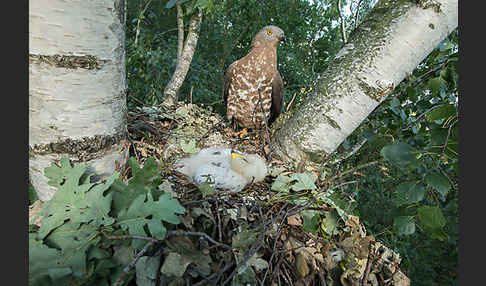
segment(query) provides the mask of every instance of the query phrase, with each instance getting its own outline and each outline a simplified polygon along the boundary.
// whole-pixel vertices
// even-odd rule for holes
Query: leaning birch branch
[[[431,7],[425,9],[410,1],[404,0],[380,0],[349,37],[348,41],[331,62],[328,69],[319,75],[317,83],[311,95],[306,97],[302,103],[280,117],[274,124],[274,149],[284,160],[299,162],[303,161],[317,165],[325,161],[329,154],[333,153],[337,148],[407,75],[412,72],[423,59],[445,38],[458,26],[458,0],[438,0],[440,10]]]

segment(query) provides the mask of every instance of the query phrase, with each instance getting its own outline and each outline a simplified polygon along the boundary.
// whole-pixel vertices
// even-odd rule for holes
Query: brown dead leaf
[[[268,156],[270,154],[271,150],[269,144],[268,144],[264,146],[264,151],[266,156]]]
[[[295,264],[298,276],[300,277],[298,278],[302,278],[308,275],[310,271],[308,264],[304,255],[303,252],[300,252],[296,254],[295,259]]]
[[[287,224],[292,225],[298,226],[302,226],[302,219],[300,215],[296,214],[297,215],[289,216],[287,219]]]

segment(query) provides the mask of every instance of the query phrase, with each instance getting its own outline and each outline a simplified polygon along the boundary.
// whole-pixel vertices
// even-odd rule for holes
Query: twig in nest
[[[223,269],[216,273],[214,273],[211,275],[207,277],[203,280],[193,285],[194,286],[199,286],[208,284],[206,282],[211,280],[215,278],[217,275],[218,277],[235,265],[235,262],[230,262],[232,263],[227,264]]]
[[[167,236],[165,237],[180,236],[198,236],[205,239],[214,244],[223,248],[227,250],[231,250],[232,249],[231,247],[227,245],[216,241],[209,236],[205,233],[201,232],[193,232],[181,231],[175,230],[177,231],[171,231],[167,232]]]
[[[218,221],[218,227],[219,241],[222,241],[222,237],[221,222],[220,214],[219,210],[219,206],[217,200],[215,201],[217,217]]]
[[[371,268],[372,262],[374,258],[373,250],[374,248],[374,243],[372,242],[370,242],[367,263],[366,267],[365,272],[361,281],[361,286],[366,286],[367,284],[368,278]]]

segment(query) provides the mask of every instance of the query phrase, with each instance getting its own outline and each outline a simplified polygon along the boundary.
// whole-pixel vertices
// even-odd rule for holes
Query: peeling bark
[[[166,104],[172,104],[177,101],[177,93],[181,86],[189,69],[190,64],[196,48],[197,43],[199,36],[199,32],[202,19],[202,12],[198,9],[192,16],[190,20],[188,33],[185,41],[183,50],[180,60],[178,57],[176,68],[171,78],[164,91],[164,100]]]
[[[312,95],[307,97],[302,104],[280,118],[274,125],[275,130],[274,143],[276,151],[286,160],[299,162],[303,161],[313,164],[321,163],[333,152],[386,97],[391,90],[396,86],[451,32],[458,26],[458,0],[439,0],[440,11],[434,8],[426,9],[420,7],[412,1],[402,0],[380,0],[359,26],[349,35],[348,42],[337,55],[326,71],[321,74]]]
[[[88,172],[95,173],[97,178],[102,178],[111,174],[115,168],[115,160],[121,161],[123,156],[121,140],[126,137],[126,92],[125,69],[125,0],[108,0],[68,2],[60,0],[38,0],[30,3],[29,10],[29,174],[31,182],[41,200],[50,200],[55,190],[47,184],[47,179],[44,175],[44,169],[65,156],[73,161],[86,163]]]

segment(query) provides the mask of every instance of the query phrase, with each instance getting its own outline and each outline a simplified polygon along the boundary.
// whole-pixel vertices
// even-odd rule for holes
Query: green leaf
[[[304,210],[302,213],[303,221],[302,228],[306,231],[316,234],[319,228],[320,218],[320,212],[312,210]]]
[[[427,113],[425,116],[428,121],[433,121],[448,118],[456,114],[457,114],[457,110],[454,104],[445,104],[434,109]]]
[[[402,142],[397,143],[393,144],[383,147],[380,153],[383,157],[391,163],[401,168],[418,168],[419,162],[416,156],[417,151],[414,148],[407,144]]]
[[[426,173],[425,179],[426,183],[439,192],[442,196],[446,196],[449,191],[450,191],[451,187],[449,180],[443,175],[441,173],[435,172],[431,172],[427,174]]]
[[[160,265],[161,259],[160,255],[156,256],[143,256],[137,261],[136,266],[136,286],[153,286],[157,285],[157,274],[160,269]]]
[[[295,174],[291,174],[290,179],[298,181],[291,186],[291,187],[294,191],[309,190],[313,190],[317,188],[314,183],[317,179],[317,176],[313,173],[293,173]]]
[[[194,8],[200,8],[198,9],[203,10],[209,7],[209,0],[197,0],[194,6]]]
[[[141,195],[136,198],[128,209],[120,212],[118,224],[125,230],[128,230],[131,235],[148,236],[144,228],[147,227],[152,237],[161,240],[165,239],[166,229],[162,222],[162,221],[174,224],[179,224],[181,219],[175,214],[183,214],[185,210],[176,199],[172,199],[170,194],[164,194],[160,196],[158,201],[154,201],[150,193],[146,195]],[[144,242],[139,240],[132,240],[132,246],[137,249],[143,248]]]
[[[203,183],[198,185],[198,188],[202,194],[203,197],[207,197],[209,195],[215,194],[216,192],[215,187],[214,189],[214,184],[209,182],[205,182]]]
[[[399,235],[410,235],[414,233],[415,231],[415,223],[413,219],[413,216],[399,216],[394,218],[394,227],[397,231]]]
[[[196,143],[194,139],[192,139],[187,143],[186,144],[185,140],[182,140],[180,144],[182,149],[185,153],[190,153],[188,154],[196,153],[200,151],[200,148],[196,147]]]
[[[70,268],[68,267],[62,267],[60,268],[50,268],[48,269],[48,273],[50,278],[55,281],[65,277],[71,274],[72,272]]]
[[[338,234],[338,218],[334,211],[332,211],[327,213],[325,218],[321,220],[321,227],[326,234],[331,235]]]
[[[175,6],[176,2],[176,0],[171,0],[169,1],[168,1],[165,7],[169,9]]]
[[[433,96],[435,96],[439,94],[443,81],[443,80],[440,76],[430,79],[428,82],[428,87],[431,91]]]
[[[52,283],[51,278],[50,280],[48,270],[53,268],[58,267],[57,260],[61,253],[60,251],[54,248],[51,248],[44,244],[43,244],[42,240],[38,240],[35,238],[35,234],[29,234],[29,244],[28,249],[29,253],[29,257],[28,261],[29,265],[29,285],[48,285]]]
[[[84,224],[80,228],[76,223],[68,222],[57,228],[47,237],[46,242],[50,245],[54,246],[57,248],[61,249],[61,255],[58,259],[58,265],[62,267],[71,267],[74,277],[81,278],[86,274],[87,268],[86,264],[87,260],[86,258],[88,249],[100,241],[98,228]]]
[[[416,101],[418,99],[416,89],[412,87],[409,86],[406,91],[407,93],[408,98],[412,101]]]
[[[141,195],[145,195],[150,191],[153,197],[156,201],[163,192],[158,190],[158,186],[160,185],[161,178],[158,164],[154,158],[148,158],[145,162],[143,167],[141,169],[135,158],[130,157],[128,162],[132,170],[132,175],[127,184],[117,179],[112,185],[111,190],[113,193],[113,206],[112,211],[115,217],[123,210],[129,207],[131,203],[135,200],[135,198]]]
[[[432,238],[435,238],[440,240],[444,240],[447,236],[442,228],[445,226],[446,221],[443,215],[441,210],[437,207],[427,206],[423,206],[418,209],[418,220],[425,231],[431,234]]]
[[[275,190],[273,191],[288,193],[290,190],[290,183],[292,180],[289,176],[281,174],[274,180],[274,181],[272,184],[271,190]]]
[[[104,183],[99,183],[94,187],[94,183],[84,183],[80,185],[79,182],[84,173],[86,168],[84,164],[79,164],[69,170],[66,174],[66,181],[58,189],[52,199],[43,206],[41,213],[44,218],[38,233],[41,239],[45,238],[49,232],[58,227],[68,220],[74,225],[73,228],[79,227],[80,223],[88,223],[95,226],[110,225],[115,221],[107,214],[111,209],[111,194],[104,196],[103,194],[111,185],[119,173],[114,174]]]
[[[61,158],[60,163],[61,167],[56,166],[58,165],[53,164],[50,166],[44,169],[44,173],[47,178],[49,179],[48,181],[48,185],[58,188],[59,188],[66,178],[71,171],[72,168],[70,162],[68,158]]]
[[[398,205],[417,203],[423,200],[425,194],[425,190],[423,186],[417,182],[403,182],[397,186],[397,195]]]

